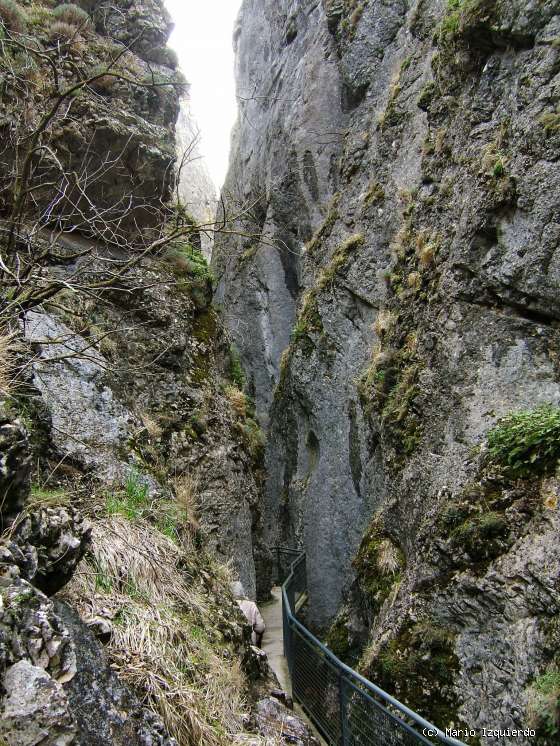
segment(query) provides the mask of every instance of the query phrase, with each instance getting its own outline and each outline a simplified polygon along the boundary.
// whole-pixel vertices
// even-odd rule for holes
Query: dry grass
[[[232,408],[238,416],[244,418],[247,414],[247,397],[240,389],[235,386],[228,386],[225,391],[226,396]]]
[[[16,375],[17,373],[15,361],[15,357],[18,351],[21,350],[21,345],[17,340],[14,334],[4,332],[0,332],[0,395],[8,395],[12,393],[17,384]]]
[[[199,526],[198,515],[198,503],[199,483],[195,476],[189,475],[183,475],[172,481],[178,507],[185,519],[193,529],[198,530]]]
[[[151,415],[145,412],[140,415],[145,429],[149,436],[153,440],[158,440],[162,437],[163,433],[163,429],[155,418]]]
[[[435,258],[436,248],[433,243],[429,243],[424,246],[418,253],[418,258],[420,266],[425,269],[429,267],[433,262]]]
[[[426,269],[434,262],[438,247],[437,236],[435,235],[430,236],[429,232],[424,230],[419,233],[416,238],[416,255],[421,268]]]
[[[397,319],[396,315],[387,309],[382,309],[379,313],[374,323],[373,328],[378,337],[382,337],[389,333],[392,330],[396,323]]]
[[[380,572],[384,575],[394,574],[399,569],[400,565],[398,551],[391,541],[388,539],[384,539],[379,546],[377,557],[377,565]]]
[[[61,41],[68,42],[72,40],[77,41],[79,36],[77,27],[64,21],[55,21],[48,27],[48,32],[50,40],[55,41]]]
[[[408,287],[415,290],[419,290],[421,287],[422,281],[420,273],[415,271],[408,274],[406,281]]]
[[[168,730],[182,746],[224,746],[231,743],[234,735],[242,733],[241,715],[245,706],[243,695],[245,681],[234,654],[217,628],[217,622],[227,615],[228,582],[231,577],[226,567],[218,572],[213,560],[202,557],[200,552],[187,552],[141,517],[133,522],[117,515],[95,520],[92,536],[92,552],[82,563],[65,593],[84,615],[99,614],[102,609],[109,610],[113,621],[113,636],[107,648],[113,665],[122,679],[134,688],[163,720]],[[201,578],[201,562],[212,581],[211,594]],[[181,499],[190,500],[191,488],[180,488]],[[218,597],[226,608],[218,608]]]

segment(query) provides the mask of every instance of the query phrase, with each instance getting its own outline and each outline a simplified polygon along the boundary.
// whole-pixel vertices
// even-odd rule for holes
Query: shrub
[[[16,33],[25,33],[27,26],[27,19],[23,10],[12,0],[0,0],[0,19],[5,28]]]
[[[87,29],[91,24],[91,19],[89,15],[86,11],[74,4],[62,4],[53,9],[53,16],[56,21],[64,23],[74,27],[74,28]]]
[[[530,726],[536,729],[539,736],[550,737],[558,736],[560,732],[560,671],[549,671],[535,679],[529,691],[529,701],[528,714]]]
[[[531,410],[512,413],[502,419],[488,434],[488,452],[490,460],[504,467],[512,477],[526,477],[534,473],[544,473],[555,469],[560,457],[560,408],[548,403]]]

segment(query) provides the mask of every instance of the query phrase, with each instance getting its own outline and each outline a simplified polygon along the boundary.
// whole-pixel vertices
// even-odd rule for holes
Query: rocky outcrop
[[[71,634],[76,648],[76,674],[64,688],[69,707],[74,714],[79,742],[94,746],[135,744],[163,746],[176,746],[176,740],[168,736],[162,723],[150,711],[143,707],[138,697],[125,686],[108,664],[103,648],[76,614],[61,602],[56,604],[56,610]]]
[[[8,744],[19,744],[29,746],[47,738],[49,743],[64,745],[75,743],[77,732],[74,722],[68,712],[68,702],[61,685],[55,681],[42,669],[22,660],[9,668],[4,678],[3,684],[8,693],[0,719],[3,736]]]
[[[21,510],[6,527],[0,546],[0,678],[0,731],[8,746],[32,746],[40,741],[51,744],[76,744],[153,743],[173,745],[175,741],[166,736],[162,725],[119,680],[109,666],[103,651],[83,622],[63,604],[50,598],[69,581],[88,547],[91,529],[76,510],[70,507],[40,505],[40,496],[31,497],[20,479],[18,504]],[[4,423],[5,429],[11,429],[25,445],[17,460],[9,462],[16,474],[20,464],[22,473],[29,468],[31,448],[22,425],[13,419]],[[126,734],[125,741],[115,740],[117,733]]]
[[[440,725],[524,727],[532,682],[554,661],[551,649],[558,598],[553,540],[557,504],[538,472],[516,479],[488,474],[476,456],[496,422],[509,412],[559,402],[556,237],[558,128],[557,124],[558,4],[492,1],[392,3],[368,2],[257,3],[245,0],[238,32],[238,90],[244,100],[227,184],[255,208],[253,227],[261,242],[230,242],[215,266],[222,272],[220,296],[232,310],[230,320],[264,424],[268,422],[266,535],[271,542],[297,543],[307,550],[311,622],[320,627],[330,623],[349,588],[346,605],[329,638],[341,654],[361,654],[361,670]],[[545,568],[538,558],[547,546],[551,561]],[[290,251],[267,245],[284,240]],[[318,132],[331,134],[319,144]]]
[[[0,548],[0,573],[5,567],[10,573],[17,566],[20,575],[46,594],[52,595],[62,588],[70,579],[83,556],[88,544],[91,528],[84,520],[78,511],[69,507],[48,507],[34,506],[32,510],[23,510],[12,525],[7,538]]]

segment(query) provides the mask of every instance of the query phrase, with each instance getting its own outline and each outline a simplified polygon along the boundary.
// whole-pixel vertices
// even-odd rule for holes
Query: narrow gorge
[[[188,93],[188,76],[167,44],[173,23],[162,0],[0,0],[0,746],[190,746],[318,744],[307,723],[294,712],[232,595],[232,581],[241,581],[248,597],[266,605],[275,581],[274,547],[304,550],[307,570],[306,624],[338,657],[401,702],[470,746],[554,746],[560,738],[560,304],[560,2],[556,0],[243,0],[233,33],[238,109],[226,181],[218,198],[203,159]]]

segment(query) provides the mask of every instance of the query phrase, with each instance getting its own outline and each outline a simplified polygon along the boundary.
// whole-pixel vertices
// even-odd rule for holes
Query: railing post
[[[339,701],[340,736],[340,746],[349,746],[350,744],[348,727],[347,712],[346,689],[345,678],[341,670],[338,673]]]

